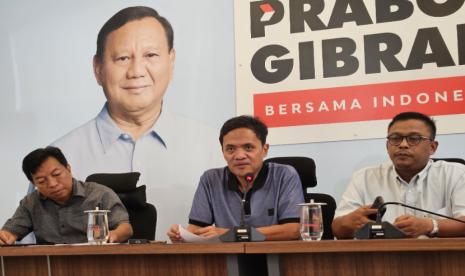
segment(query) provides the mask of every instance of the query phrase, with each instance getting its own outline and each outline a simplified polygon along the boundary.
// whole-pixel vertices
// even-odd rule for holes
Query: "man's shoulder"
[[[443,168],[450,169],[452,168],[461,170],[465,170],[465,165],[457,162],[453,162],[441,160],[436,160],[432,162],[432,167],[437,168]]]
[[[385,162],[373,165],[366,166],[361,168],[357,170],[353,173],[354,176],[369,175],[376,175],[380,176],[384,175],[388,173],[393,169],[393,165],[391,161],[385,161]]]
[[[33,190],[33,191],[23,197],[20,201],[19,206],[20,206],[29,210],[33,210],[36,208],[37,204],[40,204],[41,195],[40,194],[37,190]]]
[[[300,177],[298,173],[294,167],[289,165],[270,162],[267,163],[268,169],[268,175],[265,182],[269,185],[277,187],[281,187],[281,186],[289,188],[294,187],[296,188],[299,187],[299,191],[302,185]]]
[[[207,140],[210,147],[211,143],[219,144],[217,138],[219,130],[218,129],[208,125],[201,121],[197,120],[174,113],[169,110],[164,110],[161,115],[160,120],[155,123],[154,130],[165,140],[169,143],[171,141],[177,141],[181,142],[185,144],[186,139],[179,139],[179,133],[181,132],[184,137],[188,137],[191,141],[191,143],[187,143],[188,147],[193,143],[197,143]],[[181,131],[172,131],[172,127],[174,124]]]
[[[26,204],[28,205],[37,203],[41,196],[38,190],[34,190],[34,191],[24,196],[25,197],[21,200],[21,204]]]
[[[297,174],[297,172],[295,168],[293,166],[285,164],[276,163],[272,162],[268,162],[268,167],[270,171],[270,172],[287,173],[293,173]]]
[[[428,173],[432,172],[435,173],[441,174],[442,173],[446,175],[447,176],[452,176],[456,174],[462,175],[465,174],[465,165],[460,163],[444,161],[442,160],[436,160],[438,161],[433,161],[431,165]]]
[[[226,167],[220,167],[218,168],[212,168],[205,171],[202,176],[202,179],[207,180],[215,180],[223,179],[225,175],[225,173]]]
[[[96,126],[96,117],[87,122],[78,127],[77,127],[55,141],[51,145],[61,148],[75,147],[81,143],[76,143],[76,141],[82,141],[94,136],[99,135]]]
[[[293,178],[300,181],[300,177],[298,172],[297,171],[293,166],[285,164],[282,164],[270,162],[266,163],[268,167],[268,178],[266,178],[276,184],[283,181],[287,182],[289,179]]]
[[[98,193],[105,194],[109,194],[107,193],[114,194],[116,193],[110,188],[106,186],[95,182],[91,182],[77,181],[77,185],[79,185],[84,192],[86,196],[90,194]]]

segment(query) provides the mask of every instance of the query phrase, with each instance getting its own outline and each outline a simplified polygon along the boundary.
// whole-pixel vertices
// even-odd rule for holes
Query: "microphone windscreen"
[[[247,173],[245,176],[245,180],[250,183],[253,181],[254,175],[251,173]]]

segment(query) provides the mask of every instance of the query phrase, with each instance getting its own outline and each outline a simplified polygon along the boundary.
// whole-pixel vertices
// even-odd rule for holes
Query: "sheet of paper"
[[[185,242],[196,243],[216,243],[220,242],[218,236],[213,237],[209,238],[203,237],[192,233],[184,228],[180,225],[179,226],[179,231],[181,236]]]
[[[54,244],[54,246],[82,246],[97,245],[95,244],[91,244],[87,242],[88,243],[82,243],[66,244]],[[99,244],[102,245],[117,245],[122,243],[101,243],[103,244]]]

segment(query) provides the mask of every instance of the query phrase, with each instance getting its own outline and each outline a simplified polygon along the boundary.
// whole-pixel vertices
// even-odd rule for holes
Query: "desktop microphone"
[[[404,238],[408,236],[395,226],[388,222],[381,222],[381,219],[384,214],[386,210],[384,199],[380,196],[377,196],[372,204],[371,208],[377,209],[377,213],[373,215],[367,217],[372,220],[377,220],[374,222],[371,221],[367,223],[362,227],[355,232],[355,239],[377,239],[388,238],[392,239],[397,238]]]
[[[241,242],[260,241],[265,241],[265,236],[259,232],[253,227],[246,225],[245,220],[245,208],[246,196],[250,189],[254,179],[253,173],[247,173],[244,177],[247,183],[247,185],[242,198],[241,203],[241,213],[240,226],[236,226],[224,234],[219,237],[220,240],[224,242]]]
[[[388,205],[396,205],[423,212],[427,213],[448,219],[460,222],[465,223],[465,221],[448,216],[437,213],[423,209],[398,202],[383,202],[377,209],[376,218],[376,222],[369,222],[363,226],[363,227],[356,231],[355,238],[360,239],[380,239],[384,238],[391,239],[404,238],[408,236],[405,233],[390,223],[385,221],[381,222],[383,208]]]

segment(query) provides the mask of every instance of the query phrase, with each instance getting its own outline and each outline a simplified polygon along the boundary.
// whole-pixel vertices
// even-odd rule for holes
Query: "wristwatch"
[[[429,236],[433,237],[438,235],[439,230],[438,223],[436,219],[432,218],[431,219],[433,227],[430,233],[429,232]]]

